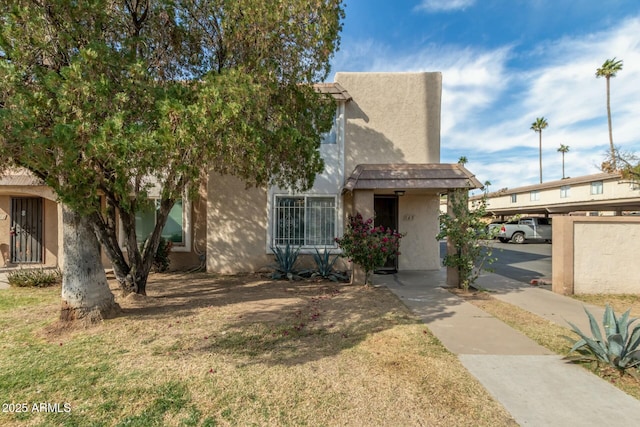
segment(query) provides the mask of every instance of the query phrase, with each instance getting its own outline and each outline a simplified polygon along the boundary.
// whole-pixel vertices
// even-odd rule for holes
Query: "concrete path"
[[[567,362],[487,313],[445,290],[445,271],[436,271],[406,272],[385,276],[374,276],[374,283],[386,286],[420,317],[441,342],[452,352],[457,354],[462,363],[507,410],[520,425],[537,426],[601,425],[613,422],[635,425],[640,418],[640,402],[579,366]],[[479,278],[477,284],[492,291],[495,297],[565,326],[567,319],[589,332],[588,322],[581,302],[552,293],[547,289],[535,288],[492,273]],[[596,317],[601,318],[601,311],[591,307]]]
[[[5,289],[9,289],[9,286],[7,276],[5,272],[0,272],[0,290]]]

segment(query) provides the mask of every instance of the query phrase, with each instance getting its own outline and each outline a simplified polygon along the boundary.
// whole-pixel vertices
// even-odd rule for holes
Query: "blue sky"
[[[611,99],[614,143],[624,151],[640,152],[640,3],[636,0],[395,0],[345,0],[346,12],[340,50],[332,60],[332,70],[367,72],[440,71],[443,75],[441,146],[441,162],[455,162],[462,154],[470,160],[467,166],[482,181],[491,180],[491,190],[533,184],[539,181],[538,134],[529,129],[537,117],[545,116],[550,126],[543,131],[543,178],[545,182],[562,178],[560,144],[568,145],[570,150],[565,157],[566,175],[573,177],[597,173],[609,144],[606,111],[606,84],[604,79],[595,79],[595,71],[607,58],[623,59],[623,69],[611,82]]]

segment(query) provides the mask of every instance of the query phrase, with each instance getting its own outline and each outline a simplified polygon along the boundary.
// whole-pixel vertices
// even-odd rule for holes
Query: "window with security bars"
[[[284,246],[288,244],[292,246],[335,246],[336,228],[336,197],[298,196],[276,196],[274,211],[274,246]]]

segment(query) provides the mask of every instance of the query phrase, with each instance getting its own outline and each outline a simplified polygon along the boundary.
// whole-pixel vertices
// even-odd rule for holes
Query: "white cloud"
[[[468,7],[473,5],[475,2],[475,0],[422,0],[420,4],[416,6],[416,10],[424,10],[430,12],[439,12],[444,11],[463,10]]]
[[[637,121],[640,108],[640,16],[617,23],[610,30],[572,38],[568,37],[539,45],[529,52],[517,51],[518,46],[503,46],[493,50],[475,50],[471,48],[448,45],[438,47],[428,46],[416,52],[399,54],[388,46],[370,40],[348,45],[334,63],[335,69],[349,71],[441,71],[443,75],[441,146],[442,161],[455,162],[462,154],[470,160],[468,166],[482,181],[491,180],[493,188],[515,187],[538,182],[538,135],[530,129],[531,123],[539,116],[547,117],[550,126],[543,132],[543,176],[545,181],[561,178],[561,155],[556,151],[560,144],[570,145],[571,150],[566,157],[566,173],[572,177],[596,173],[608,147],[605,80],[595,78],[595,71],[606,59],[616,57],[624,61],[624,68],[611,82],[611,99],[614,142],[625,150],[640,152],[640,128]],[[511,62],[518,60],[518,69]]]

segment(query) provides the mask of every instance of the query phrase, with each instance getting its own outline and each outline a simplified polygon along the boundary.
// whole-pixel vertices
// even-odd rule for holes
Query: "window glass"
[[[162,232],[162,237],[174,243],[184,243],[183,212],[183,204],[182,200],[177,200],[174,205],[169,214],[165,225]]]
[[[175,244],[184,244],[185,240],[184,232],[183,209],[183,201],[179,198],[175,203],[168,216],[167,221],[162,231],[161,236],[166,239],[171,241]],[[146,209],[136,213],[136,234],[138,242],[141,243],[152,233],[155,226],[159,207],[156,200],[156,209],[151,206]]]
[[[560,196],[561,198],[565,198],[569,197],[570,193],[570,187],[569,185],[565,185],[560,187]]]
[[[591,183],[591,193],[592,195],[603,194],[603,182],[601,181],[596,181]]]
[[[512,194],[511,197],[511,203],[517,203],[517,194]]]
[[[538,190],[534,190],[530,192],[530,200],[533,201],[539,201],[540,199],[540,194]]]
[[[152,206],[148,206],[145,210],[136,212],[135,219],[135,226],[136,236],[138,243],[142,242],[152,233],[155,226],[155,210]]]
[[[336,109],[336,111],[331,130],[323,135],[321,142],[321,144],[336,144],[337,142],[337,127],[338,113]]]
[[[335,197],[325,197],[299,196],[297,197],[276,197],[274,220],[274,244],[278,246],[290,245],[295,246],[335,246],[334,239],[336,235],[336,204]]]

